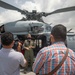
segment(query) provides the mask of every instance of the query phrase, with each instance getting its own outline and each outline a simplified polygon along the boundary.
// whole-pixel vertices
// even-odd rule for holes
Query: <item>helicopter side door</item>
[[[34,40],[34,44],[36,45],[34,49],[34,53],[35,57],[40,50],[42,48],[46,46],[46,40],[47,42],[46,37],[47,36],[41,35],[40,38],[38,34],[38,36],[33,35],[35,36],[33,36]]]

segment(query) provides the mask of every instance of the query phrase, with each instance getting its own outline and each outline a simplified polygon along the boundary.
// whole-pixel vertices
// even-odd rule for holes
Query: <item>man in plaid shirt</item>
[[[60,24],[55,26],[54,26],[51,32],[51,35],[50,36],[52,45],[42,48],[38,53],[34,63],[33,66],[33,70],[35,73],[39,73],[39,75],[48,74],[50,72],[60,63],[66,52],[67,48],[65,45],[66,38],[66,34],[67,32],[66,27]],[[74,50],[68,49],[69,51],[68,55],[66,59],[62,65],[53,75],[75,75],[75,53],[72,51]]]

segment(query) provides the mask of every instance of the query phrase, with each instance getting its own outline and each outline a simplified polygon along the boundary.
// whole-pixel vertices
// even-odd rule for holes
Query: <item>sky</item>
[[[27,11],[37,10],[39,12],[51,12],[57,9],[68,7],[73,6],[75,5],[75,0],[1,0],[4,1],[10,4],[23,10],[29,10]],[[65,25],[67,27],[67,31],[68,30],[72,28],[74,30],[71,30],[75,32],[75,11],[71,11],[71,12],[62,13],[50,15],[47,17],[43,17],[43,20],[47,23],[49,24],[52,23],[52,25],[61,24]],[[5,9],[1,7],[0,8],[0,25],[10,22],[18,20],[22,18],[23,17],[25,16],[23,15],[19,12],[6,9]]]

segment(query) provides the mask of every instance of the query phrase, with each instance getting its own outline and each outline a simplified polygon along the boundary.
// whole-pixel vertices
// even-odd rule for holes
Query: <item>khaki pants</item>
[[[32,49],[31,50],[25,50],[24,56],[28,63],[28,65],[27,64],[25,68],[27,71],[28,65],[30,65],[30,68],[32,69],[32,66],[34,61],[34,54]],[[30,64],[29,64],[30,63]]]

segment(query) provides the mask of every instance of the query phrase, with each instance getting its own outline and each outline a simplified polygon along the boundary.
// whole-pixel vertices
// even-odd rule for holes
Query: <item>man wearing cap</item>
[[[30,63],[30,69],[32,70],[33,61],[34,57],[33,48],[35,48],[31,35],[32,34],[28,34],[27,37],[27,38],[24,42],[23,47],[25,50],[25,51],[24,55],[28,63],[29,61]],[[27,65],[24,70],[24,72],[26,72],[28,67],[28,65]]]

